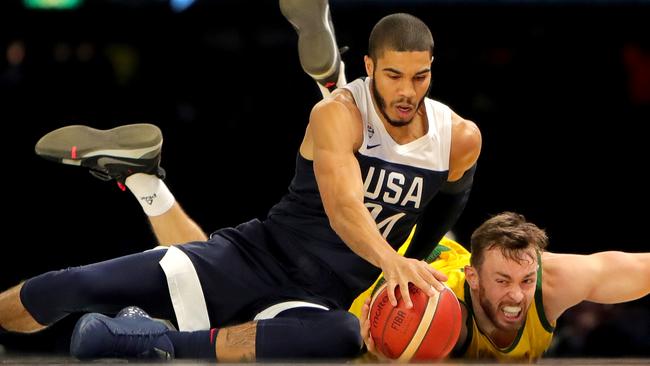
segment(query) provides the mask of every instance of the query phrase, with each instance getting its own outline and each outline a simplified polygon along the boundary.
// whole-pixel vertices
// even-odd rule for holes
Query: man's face
[[[510,331],[518,329],[524,325],[527,313],[534,298],[537,278],[537,270],[538,266],[536,253],[534,249],[526,249],[520,262],[506,258],[497,247],[486,251],[484,261],[478,270],[479,303],[486,315],[499,330]]]
[[[427,51],[400,52],[386,50],[380,58],[374,62],[366,56],[366,66],[368,75],[373,77],[372,91],[381,113],[389,124],[398,127],[409,124],[413,119],[424,98],[428,93],[431,83],[431,53]]]

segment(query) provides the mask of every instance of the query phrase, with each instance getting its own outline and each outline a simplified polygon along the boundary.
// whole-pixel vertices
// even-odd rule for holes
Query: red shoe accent
[[[118,187],[123,191],[127,190],[126,189],[126,186],[120,182],[117,182]]]
[[[72,146],[71,151],[71,157],[72,159],[76,159],[77,157],[77,148],[76,146]]]

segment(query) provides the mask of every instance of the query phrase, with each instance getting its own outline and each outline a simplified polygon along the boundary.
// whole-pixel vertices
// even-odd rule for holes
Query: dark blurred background
[[[69,124],[84,124],[108,129],[125,123],[151,122],[161,127],[165,136],[163,164],[168,173],[167,183],[186,210],[207,232],[262,216],[284,194],[293,174],[295,156],[312,107],[321,97],[315,85],[299,66],[295,32],[281,14],[276,1],[71,0],[73,7],[67,10],[37,9],[38,0],[4,0],[0,2],[0,100],[2,171],[5,217],[0,285],[3,289],[45,271],[80,265],[148,249],[156,244],[145,217],[132,195],[97,179],[78,167],[58,165],[38,158],[32,151],[37,140],[50,130]],[[483,148],[471,200],[454,231],[460,241],[468,244],[472,229],[489,216],[507,209],[520,212],[549,232],[552,251],[586,253],[602,250],[647,251],[648,192],[646,179],[647,148],[646,125],[650,119],[650,1],[407,1],[330,1],[339,45],[351,48],[344,56],[349,81],[364,74],[362,60],[371,28],[382,16],[399,11],[411,12],[431,27],[436,44],[431,97],[451,106],[460,115],[476,122],[483,133]],[[650,301],[645,299],[616,307],[587,304],[573,309],[561,320],[552,356],[650,356]],[[69,330],[77,318],[73,316],[39,335],[2,339],[7,352],[66,352]],[[43,3],[67,3],[63,0],[50,0]]]

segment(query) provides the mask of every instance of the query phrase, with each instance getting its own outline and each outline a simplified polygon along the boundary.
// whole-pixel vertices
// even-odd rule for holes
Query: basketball
[[[390,303],[387,292],[386,284],[375,290],[370,307],[369,319],[370,323],[370,332],[378,352],[389,358],[404,362],[411,360],[438,360],[447,356],[455,345],[460,333],[462,319],[460,305],[454,293],[447,287],[441,292],[437,292],[432,298],[413,284],[409,284],[409,291],[413,305],[412,309],[407,309],[398,287],[395,292],[399,304],[394,308]]]

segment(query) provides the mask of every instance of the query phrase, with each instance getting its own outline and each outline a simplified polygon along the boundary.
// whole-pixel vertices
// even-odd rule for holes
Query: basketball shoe
[[[97,313],[86,314],[79,319],[73,331],[70,347],[70,354],[79,359],[120,358],[174,359],[174,346],[166,334],[170,329],[161,322],[153,319],[141,309],[135,306],[130,306],[122,310],[113,318]]]
[[[60,128],[45,135],[38,141],[35,147],[36,154],[46,159],[65,164],[82,166],[88,168],[91,174],[103,180],[115,179],[122,188],[126,178],[135,173],[154,174],[162,179],[165,175],[164,169],[160,167],[161,151],[163,139],[161,131],[157,126],[150,124],[131,124],[107,130],[101,130],[82,125],[73,125]]]
[[[317,82],[324,94],[323,88],[330,92],[337,88],[346,84],[344,69],[344,64],[341,60],[341,53],[346,51],[347,47],[340,49],[338,48],[327,0],[279,0],[280,8],[282,13],[295,29],[299,36],[298,47],[300,62],[303,70]]]

